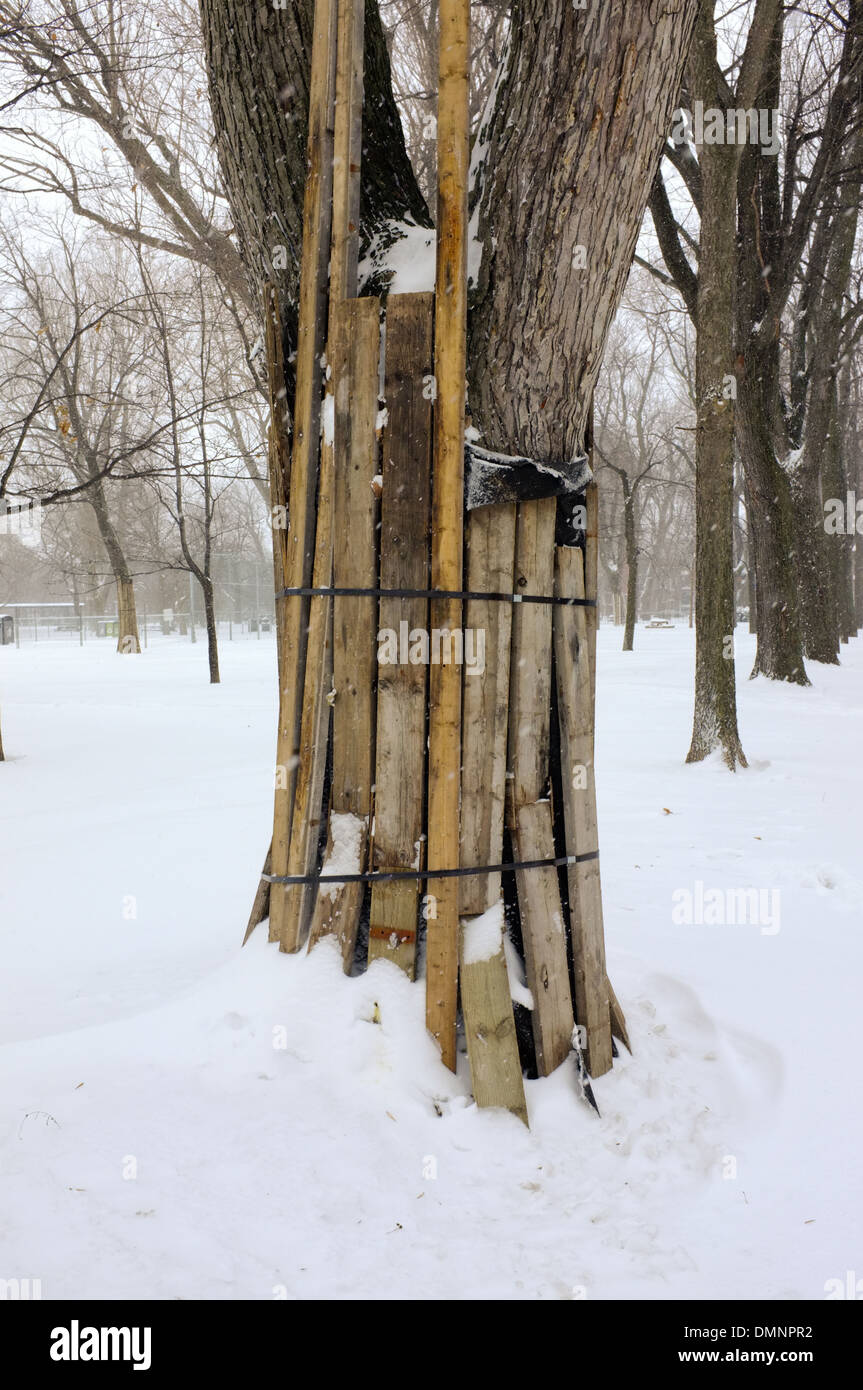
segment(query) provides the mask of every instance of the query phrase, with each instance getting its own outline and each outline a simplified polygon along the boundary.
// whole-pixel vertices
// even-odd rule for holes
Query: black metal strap
[[[295,596],[352,596],[398,598],[449,599],[519,603],[554,604],[595,608],[598,600],[594,599],[499,592],[485,592],[420,589],[387,589],[352,587],[326,586],[322,587],[293,587],[277,591],[276,598]]]
[[[569,866],[598,859],[600,851],[596,850],[585,854],[503,863],[485,866],[435,870],[381,871],[335,875],[310,874],[304,875],[281,875],[263,874],[262,879],[272,884],[291,884],[373,882],[401,880],[425,880],[433,878],[453,878],[488,873],[509,873],[530,868]]]

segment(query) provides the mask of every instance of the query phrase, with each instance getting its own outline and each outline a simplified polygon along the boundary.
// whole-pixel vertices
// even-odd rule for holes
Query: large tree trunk
[[[513,7],[507,71],[480,139],[487,144],[487,160],[482,172],[478,223],[483,255],[469,329],[470,410],[488,448],[554,462],[570,461],[580,452],[606,338],[625,285],[645,206],[677,95],[698,5],[696,0],[628,4],[594,3],[580,10],[569,0],[517,0]]]
[[[687,762],[700,761],[719,748],[729,768],[746,765],[737,727],[735,668],[733,646],[735,619],[733,561],[734,474],[733,344],[735,321],[736,188],[740,155],[733,145],[702,145],[699,150],[701,177],[701,221],[698,265],[696,359],[696,493],[695,605],[696,659],[693,731]],[[693,97],[709,108],[716,105],[716,42],[711,5],[701,5],[692,57]]]

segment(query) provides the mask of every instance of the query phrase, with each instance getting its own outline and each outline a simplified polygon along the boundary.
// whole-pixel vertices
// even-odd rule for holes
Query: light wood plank
[[[433,296],[429,294],[389,296],[386,319],[385,390],[387,421],[382,440],[382,471],[380,584],[382,589],[426,589],[429,582],[429,562],[432,406],[423,385],[433,368]],[[421,867],[425,788],[427,665],[402,660],[410,651],[399,651],[395,664],[378,664],[374,868],[378,870],[407,870]],[[420,882],[396,881],[372,886],[368,959],[388,958],[413,978],[415,973]],[[428,600],[381,598],[378,631],[390,630],[408,648],[411,632],[428,628]]]
[[[461,997],[474,1097],[480,1107],[502,1107],[517,1115],[527,1126],[528,1118],[502,936],[497,950],[481,959],[473,959],[471,934],[476,920],[467,919],[461,926],[460,963]]]
[[[462,801],[461,814],[461,865],[466,866],[498,863],[502,860],[506,775],[506,750],[509,704],[510,652],[512,629],[512,607],[509,603],[469,600],[466,608],[468,629],[483,635],[485,668],[480,675],[465,673],[463,697]],[[513,593],[513,578],[516,510],[514,503],[478,508],[469,514],[467,530],[467,588],[474,592]],[[462,914],[480,914],[500,899],[501,874],[468,876],[461,880],[460,907]]]
[[[467,305],[467,202],[469,163],[469,49],[470,7],[466,0],[441,0],[439,13],[438,180],[437,253],[435,316],[435,372],[436,386],[432,534],[432,588],[460,591],[462,582],[464,433]],[[430,667],[428,866],[435,868],[457,867],[459,856],[459,798],[461,735],[461,669],[441,664]],[[437,917],[428,921],[426,964],[426,1025],[439,1045],[443,1061],[453,1072],[456,1067],[456,1020],[458,989],[458,879],[436,883]],[[431,606],[431,627],[450,630],[461,626],[461,602],[435,599]]]
[[[557,873],[554,867],[516,871],[527,981],[533,997],[531,1017],[539,1075],[548,1075],[567,1058],[571,1050],[574,1019],[569,977],[566,934]],[[550,801],[541,801],[515,811],[513,840],[517,860],[529,860],[554,857],[554,839]]]
[[[593,712],[587,627],[584,607],[557,605],[554,617],[564,811],[568,851],[580,855],[598,850],[593,743]],[[599,858],[571,866],[568,871],[575,991],[576,1019],[586,1032],[585,1056],[590,1074],[595,1078],[610,1069],[612,1061],[609,992],[606,970]],[[565,597],[584,598],[584,564],[581,550],[559,546],[556,551],[556,593]]]
[[[285,588],[309,587],[312,572],[315,542],[314,516],[317,486],[321,397],[321,359],[325,336],[332,205],[336,0],[316,0],[311,63],[307,177],[304,192],[293,446],[289,498],[289,520],[284,567]],[[277,876],[287,874],[304,679],[309,599],[293,597],[286,601],[283,632],[284,678],[280,683],[276,763],[281,772],[276,779],[271,871]],[[273,883],[270,893],[270,940],[281,940],[287,886]]]

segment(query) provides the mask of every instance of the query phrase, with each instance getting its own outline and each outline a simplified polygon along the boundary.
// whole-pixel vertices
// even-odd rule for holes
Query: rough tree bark
[[[244,0],[200,0],[210,97],[221,169],[255,306],[260,306],[264,283],[275,283],[282,309],[287,361],[296,343],[296,315],[305,174],[313,0],[285,0],[284,8],[249,4]],[[390,62],[376,0],[366,0],[361,226],[365,242],[391,218],[409,218],[429,226],[429,215],[407,156],[401,122],[392,92]]]
[[[556,462],[571,460],[581,449],[605,341],[630,268],[641,221],[679,87],[697,9],[697,0],[630,4],[595,3],[582,11],[567,0],[517,0],[513,7],[507,71],[481,139],[489,145],[479,193],[479,231],[483,252],[469,329],[469,386],[472,417],[491,449]]]

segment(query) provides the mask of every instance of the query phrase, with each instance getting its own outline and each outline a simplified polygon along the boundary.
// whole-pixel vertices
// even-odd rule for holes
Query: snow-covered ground
[[[0,651],[0,697],[8,762],[0,768],[0,895],[4,1000],[0,1057],[0,1278],[41,1278],[44,1297],[141,1298],[823,1298],[825,1282],[863,1269],[859,1219],[863,857],[861,851],[863,647],[853,643],[840,670],[812,667],[812,690],[748,682],[753,639],[738,634],[741,730],[751,769],[732,777],[720,764],[684,767],[691,715],[691,633],[638,630],[636,653],[623,656],[615,629],[600,631],[598,755],[601,845],[610,976],[627,1014],[634,1049],[595,1085],[601,1119],[577,1098],[570,1068],[527,1086],[531,1132],[505,1113],[479,1112],[470,1100],[466,1056],[455,1078],[440,1065],[423,1026],[423,992],[382,961],[358,979],[345,979],[328,945],[305,957],[281,956],[260,928],[243,951],[238,948],[269,834],[275,718],[274,650],[268,642],[223,645],[223,686],[208,687],[203,647],[164,642],[137,659],[59,644]],[[767,913],[754,925],[679,924],[673,905],[736,888],[766,889]]]

